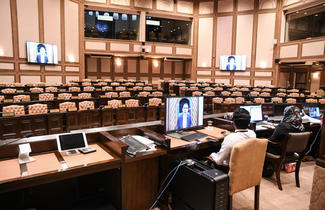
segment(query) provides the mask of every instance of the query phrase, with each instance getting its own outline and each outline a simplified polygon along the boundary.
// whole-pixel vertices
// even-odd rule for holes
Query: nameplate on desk
[[[58,97],[57,100],[65,100],[65,98],[63,97]]]
[[[97,91],[103,91],[99,88],[96,88],[98,89],[94,89]]]
[[[119,96],[114,95],[110,96],[113,98],[117,98]]]
[[[100,95],[100,98],[107,98],[107,96],[105,95]]]
[[[152,94],[147,95],[151,97],[155,95]]]
[[[121,108],[127,107],[124,105],[119,105],[120,109]]]
[[[68,111],[77,111],[77,108],[69,108]]]
[[[59,113],[59,109],[52,109],[51,108],[50,113]]]
[[[0,87],[5,87],[7,85],[4,84],[0,84]]]
[[[103,107],[106,109],[112,109],[112,106],[107,105]]]
[[[23,97],[22,102],[29,102],[31,100],[28,98],[24,98]]]
[[[77,96],[72,96],[71,99],[79,99],[79,97]]]
[[[3,117],[14,116],[14,113],[12,112],[8,113],[3,113],[2,115]]]
[[[169,94],[172,96],[176,96],[176,94],[172,93],[174,94]]]
[[[31,87],[34,85],[32,84],[26,84],[26,86]]]
[[[66,92],[66,89],[60,89],[59,92]]]
[[[4,103],[12,103],[13,101],[13,99],[6,99],[5,98]]]
[[[24,93],[24,90],[18,90],[15,92],[20,93]]]

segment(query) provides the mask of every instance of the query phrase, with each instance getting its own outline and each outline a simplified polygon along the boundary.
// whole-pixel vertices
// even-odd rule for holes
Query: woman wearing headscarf
[[[281,122],[275,129],[269,140],[273,142],[281,142],[285,137],[288,133],[297,133],[302,132],[304,131],[304,127],[302,124],[302,119],[300,114],[300,110],[298,107],[294,106],[289,106],[284,109],[284,114],[283,118]],[[281,153],[281,148],[277,147],[272,146],[274,145],[269,144],[267,150],[267,151],[276,155],[280,155]]]
[[[300,110],[298,107],[294,106],[289,106],[284,109],[284,115],[282,120],[278,126],[275,129],[273,133],[269,139],[269,141],[276,142],[280,142],[285,139],[286,135],[289,133],[297,133],[302,132],[304,131],[304,127],[302,124],[302,119],[300,114]],[[265,160],[263,171],[263,175],[264,177],[268,177],[272,176],[273,172],[273,169],[270,162],[266,161]],[[268,144],[267,151],[268,152],[276,155],[280,155],[282,151],[280,147],[277,147],[271,144]]]

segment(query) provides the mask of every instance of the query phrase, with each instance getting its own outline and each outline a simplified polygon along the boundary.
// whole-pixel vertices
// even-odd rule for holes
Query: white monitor
[[[77,151],[77,149],[87,148],[88,146],[87,140],[86,136],[84,132],[80,133],[75,133],[61,134],[57,135],[56,141],[57,139],[57,145],[59,152],[68,151],[73,151],[73,150]]]
[[[254,122],[263,121],[263,118],[262,105],[249,105],[245,106],[240,106],[240,108],[243,108],[247,110],[250,114],[251,118],[251,122]]]

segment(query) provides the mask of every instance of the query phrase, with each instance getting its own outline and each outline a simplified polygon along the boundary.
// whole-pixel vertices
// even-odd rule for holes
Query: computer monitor
[[[165,105],[165,133],[175,131],[184,130],[196,127],[202,127],[203,125],[204,96],[196,96],[194,97],[167,97]]]
[[[320,118],[320,114],[319,107],[308,107],[309,112],[309,116],[313,118]]]
[[[65,152],[63,151],[74,153],[78,152],[77,151],[77,149],[86,148],[88,147],[88,145],[85,133],[83,132],[81,133],[73,133],[63,134],[57,135],[57,145],[59,152]]]
[[[250,114],[251,118],[251,122],[256,122],[263,121],[263,118],[262,105],[249,105],[245,106],[240,106],[240,108],[243,108],[247,110]]]

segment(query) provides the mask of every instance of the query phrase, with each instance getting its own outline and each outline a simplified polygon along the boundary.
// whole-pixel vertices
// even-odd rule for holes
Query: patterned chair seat
[[[236,91],[232,93],[231,96],[242,96],[242,92]]]
[[[151,91],[152,89],[152,87],[148,86],[144,87],[143,86],[143,90],[147,91]]]
[[[253,92],[254,91],[260,92],[261,90],[261,88],[253,88]]]
[[[318,103],[318,100],[316,99],[306,99],[305,102],[308,103]],[[321,100],[321,99],[320,98],[320,100]]]
[[[195,91],[199,89],[197,88],[199,87],[193,86],[189,88],[191,91]]]
[[[290,97],[299,97],[299,93],[291,93],[287,96]]]
[[[270,97],[270,92],[264,92],[260,93],[260,96],[266,97]]]
[[[104,82],[111,82],[113,80],[109,79],[104,79]]]
[[[150,92],[143,91],[145,92],[141,92],[137,95],[140,97],[146,97],[151,94],[150,93]]]
[[[236,102],[237,101],[233,98],[225,98],[224,101],[225,104],[235,104]]]
[[[61,103],[60,102],[59,107],[60,112],[65,112],[69,109],[77,108],[76,107],[76,106],[75,102],[63,102],[65,103]]]
[[[290,103],[295,104],[296,103],[296,99],[291,98],[287,98],[286,101],[286,103]]]
[[[325,99],[319,99],[319,103],[321,104],[325,104]]]
[[[192,91],[192,96],[201,96],[202,94],[202,92],[200,91],[194,91],[193,93]]]
[[[116,87],[116,91],[125,91],[126,89],[126,87],[120,86],[118,87]]]
[[[237,104],[241,104],[245,102],[245,99],[242,97],[236,97],[235,100],[236,105]]]
[[[79,103],[79,110],[89,110],[87,109],[93,110],[95,108],[94,103],[94,101],[83,101]]]
[[[100,82],[99,81],[98,86],[106,86],[107,84],[107,82]]]
[[[271,102],[283,103],[283,99],[278,97],[273,97],[275,98],[271,98]]]
[[[299,93],[299,90],[297,89],[291,89],[286,92],[295,93]]]
[[[271,92],[273,90],[269,88],[265,88],[261,90],[264,92]]]
[[[250,96],[251,96],[255,97],[259,95],[259,92],[255,91],[251,91],[253,92],[250,92]]]
[[[215,96],[215,92],[211,91],[207,91],[205,94],[208,96]]]
[[[109,91],[113,90],[113,87],[109,86],[104,86],[103,88],[102,86],[102,91]]]
[[[32,104],[34,105],[29,105],[28,108],[28,113],[31,114],[46,114],[48,112],[48,108],[47,104]]]
[[[78,87],[69,87],[69,92],[80,92],[80,88]]]
[[[138,86],[144,86],[145,84],[141,82],[139,82],[134,85]]]
[[[43,88],[33,87],[35,88],[30,88],[30,92],[35,93],[40,93],[44,92]]]
[[[213,89],[216,91],[223,91],[223,88],[221,87],[217,87]]]
[[[254,99],[255,103],[261,104],[265,103],[265,99],[263,98],[256,98]]]
[[[155,97],[159,97],[163,96],[163,92],[157,91],[156,91],[151,94]]]
[[[91,82],[91,79],[83,79],[82,82]]]
[[[223,96],[230,96],[231,93],[228,91],[222,91],[221,94]]]
[[[205,87],[204,90],[206,91],[210,91],[214,89],[211,87]]]
[[[25,115],[25,110],[23,105],[11,105],[9,106],[2,107],[4,108],[2,110],[3,112],[14,113],[15,116],[20,116]]]
[[[286,92],[286,89],[281,88],[277,90],[279,91],[277,92]]]

